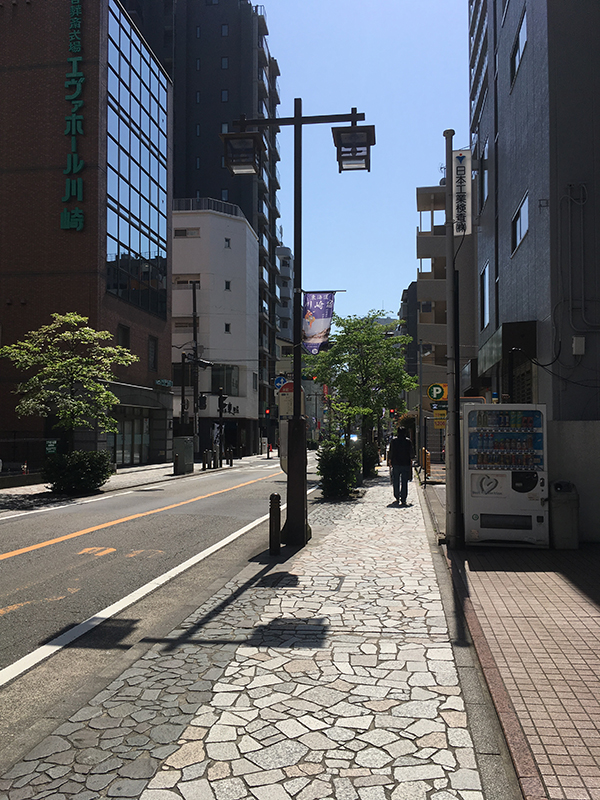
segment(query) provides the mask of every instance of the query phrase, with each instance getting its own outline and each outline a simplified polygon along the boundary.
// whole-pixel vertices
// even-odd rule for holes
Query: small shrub
[[[322,444],[317,456],[318,472],[321,477],[321,487],[324,498],[335,497],[348,497],[356,485],[357,476],[360,472],[361,457],[360,450],[347,448],[342,442],[329,440]]]
[[[106,482],[112,473],[111,455],[109,451],[77,451],[67,454],[50,454],[45,463],[42,473],[43,479],[49,482],[52,491],[61,494],[74,495],[90,493],[96,490]]]
[[[377,445],[373,443],[365,443],[363,450],[362,458],[363,468],[363,474],[365,477],[370,476],[375,474],[376,468],[379,464],[379,451]]]

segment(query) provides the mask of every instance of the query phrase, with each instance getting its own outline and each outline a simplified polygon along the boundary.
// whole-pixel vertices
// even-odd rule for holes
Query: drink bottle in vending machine
[[[465,542],[468,546],[476,544],[545,547],[549,547],[549,522],[546,441],[546,409],[544,405],[520,404],[477,405],[465,403],[463,407],[463,439]]]

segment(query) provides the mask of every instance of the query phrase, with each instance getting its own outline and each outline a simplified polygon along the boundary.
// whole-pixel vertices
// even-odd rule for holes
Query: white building
[[[193,310],[195,285],[197,320],[198,357],[212,366],[198,368],[198,420],[199,452],[213,447],[219,427],[219,390],[226,396],[223,423],[225,448],[233,447],[238,455],[258,453],[259,371],[258,337],[259,325],[259,249],[257,236],[237,206],[217,200],[202,198],[175,200],[173,216],[173,291],[172,296],[175,435],[193,434],[193,365],[188,360],[184,371],[186,408],[181,419],[181,353],[192,358],[194,350]]]

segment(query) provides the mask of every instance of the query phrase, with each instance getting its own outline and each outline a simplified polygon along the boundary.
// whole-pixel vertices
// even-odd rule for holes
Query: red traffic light
[[[270,410],[271,409],[267,408],[265,410],[265,415],[270,415]]]

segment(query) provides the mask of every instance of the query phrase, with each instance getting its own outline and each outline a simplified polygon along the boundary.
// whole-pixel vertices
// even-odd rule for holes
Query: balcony
[[[444,280],[423,277],[427,275],[431,275],[431,273],[419,273],[417,280],[417,301],[423,301],[446,302],[446,281]]]
[[[417,246],[417,259],[443,258],[446,254],[446,239],[444,226],[435,226],[432,231],[421,231],[418,227],[416,240]]]
[[[264,36],[269,34],[268,30],[266,18],[265,5],[257,5],[254,7],[254,11],[257,17],[258,25],[258,29],[259,35]]]

